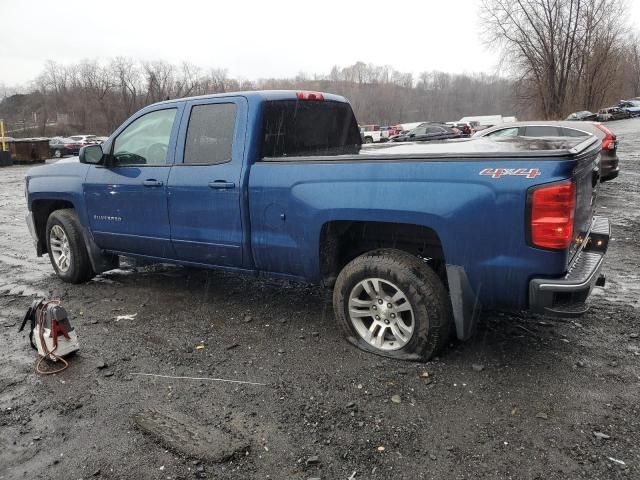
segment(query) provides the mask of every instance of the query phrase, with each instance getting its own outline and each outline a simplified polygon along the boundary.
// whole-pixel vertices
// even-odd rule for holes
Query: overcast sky
[[[204,68],[226,68],[231,76],[251,79],[294,76],[300,72],[327,74],[333,65],[347,66],[359,60],[380,65],[388,64],[400,71],[416,73],[427,70],[440,70],[450,72],[497,72],[497,52],[482,44],[478,17],[480,0],[325,0],[321,1],[257,0],[215,1],[197,0],[111,0],[107,1],[73,0],[0,0],[0,82],[9,85],[23,84],[37,77],[47,59],[69,64],[87,58],[107,59],[117,56],[127,56],[142,60],[162,59],[176,63],[188,61]],[[631,1],[635,26],[640,23],[640,0]]]

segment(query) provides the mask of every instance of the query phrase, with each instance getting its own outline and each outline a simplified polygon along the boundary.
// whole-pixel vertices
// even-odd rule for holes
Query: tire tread
[[[451,307],[448,293],[438,275],[419,258],[403,251],[392,249],[378,249],[366,253],[352,260],[339,274],[334,291],[334,307],[338,321],[347,335],[351,334],[351,326],[344,309],[345,299],[344,289],[350,278],[364,271],[373,269],[391,279],[401,271],[410,277],[408,292],[412,297],[420,299],[416,307],[424,306],[428,311],[428,324],[422,321],[418,334],[421,338],[415,352],[389,351],[377,351],[373,353],[399,358],[413,356],[417,359],[426,360],[434,356],[445,347],[449,339],[451,328]],[[366,347],[361,342],[359,347]],[[372,348],[364,348],[370,352]]]

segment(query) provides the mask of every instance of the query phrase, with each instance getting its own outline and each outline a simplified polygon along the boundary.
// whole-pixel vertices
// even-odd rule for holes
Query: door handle
[[[146,187],[155,187],[162,186],[163,184],[163,182],[155,179],[147,179],[143,181],[143,185]]]
[[[209,187],[213,189],[230,189],[235,188],[235,183],[221,180],[217,180],[215,181],[207,183]]]

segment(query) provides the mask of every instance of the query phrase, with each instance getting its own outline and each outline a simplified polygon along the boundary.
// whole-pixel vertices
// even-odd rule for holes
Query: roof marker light
[[[303,91],[299,91],[295,93],[298,100],[320,101],[324,101],[324,97],[322,93],[317,92]]]

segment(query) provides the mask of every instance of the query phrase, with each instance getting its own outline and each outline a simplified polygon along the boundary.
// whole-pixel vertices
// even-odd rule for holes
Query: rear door
[[[242,196],[243,189],[241,183],[244,152],[244,141],[247,118],[247,103],[245,97],[226,97],[191,101],[187,105],[179,135],[175,166],[172,168],[168,183],[169,211],[172,244],[180,260],[213,265],[241,267],[243,262]]]
[[[142,112],[124,125],[111,143],[112,163],[108,166],[90,166],[84,185],[86,202],[91,228],[98,245],[104,249],[171,259],[173,254],[170,242],[170,233],[167,203],[167,181],[173,159],[182,103],[175,103]]]

